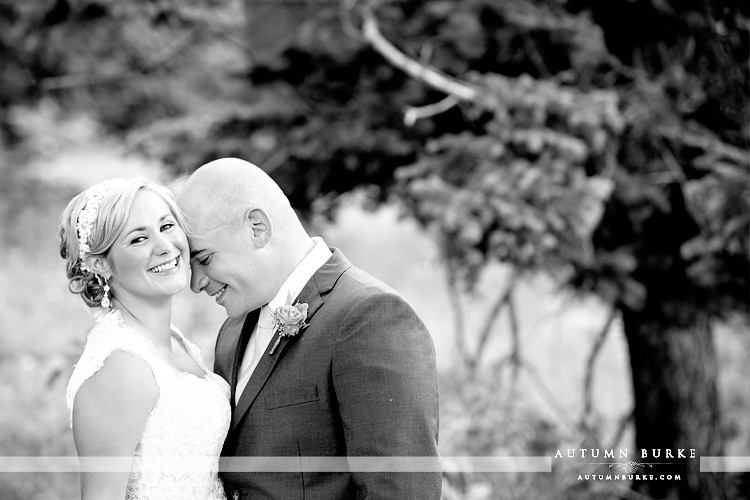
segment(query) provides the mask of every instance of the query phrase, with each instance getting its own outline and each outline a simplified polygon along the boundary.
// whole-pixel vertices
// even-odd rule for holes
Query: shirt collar
[[[328,261],[332,255],[332,253],[322,238],[318,237],[311,238],[315,245],[284,282],[276,295],[267,305],[272,309],[285,305],[287,301],[288,294],[291,293],[293,303],[306,284],[320,267]]]

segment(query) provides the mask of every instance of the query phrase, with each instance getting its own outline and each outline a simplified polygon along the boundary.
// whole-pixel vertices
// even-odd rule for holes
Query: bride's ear
[[[112,269],[110,264],[106,258],[102,256],[96,256],[90,255],[85,258],[85,263],[87,267],[97,274],[109,278],[112,274]]]

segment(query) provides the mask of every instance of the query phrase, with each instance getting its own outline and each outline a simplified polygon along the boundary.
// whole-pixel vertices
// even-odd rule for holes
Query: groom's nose
[[[190,284],[191,290],[195,293],[199,293],[205,289],[209,282],[209,280],[205,273],[201,270],[201,266],[197,265],[193,265],[191,268],[191,279]]]

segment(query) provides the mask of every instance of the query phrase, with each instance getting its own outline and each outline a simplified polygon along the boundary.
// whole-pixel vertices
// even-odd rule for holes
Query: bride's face
[[[144,188],[137,194],[134,200],[124,229],[111,248],[107,259],[113,272],[110,282],[113,297],[121,301],[130,296],[157,299],[170,297],[184,289],[188,282],[189,266],[189,259],[187,238],[165,201],[157,194]]]

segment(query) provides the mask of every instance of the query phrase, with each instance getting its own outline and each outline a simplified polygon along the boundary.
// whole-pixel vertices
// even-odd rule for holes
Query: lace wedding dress
[[[159,390],[159,398],[152,410],[137,446],[127,486],[126,500],[224,500],[225,496],[218,475],[218,463],[220,452],[230,424],[230,389],[226,381],[206,368],[198,348],[173,327],[173,334],[184,345],[186,350],[205,373],[204,378],[185,372],[179,372],[155,356],[151,341],[125,325],[119,312],[114,310],[99,316],[87,339],[83,354],[76,365],[68,385],[66,397],[71,416],[76,393],[85,380],[102,368],[108,356],[118,349],[143,359],[151,369]]]

